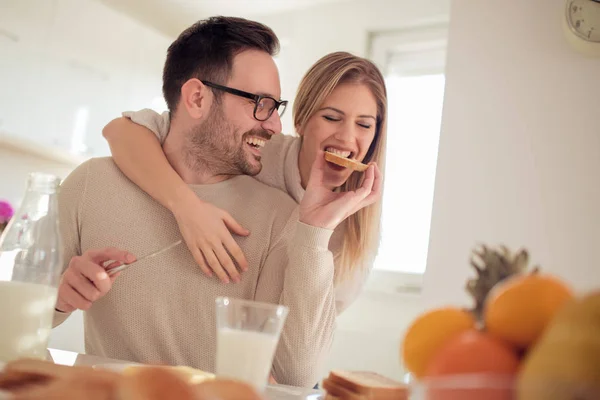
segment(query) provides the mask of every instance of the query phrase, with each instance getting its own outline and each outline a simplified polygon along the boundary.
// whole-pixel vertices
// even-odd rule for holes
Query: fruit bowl
[[[542,271],[539,266],[528,268],[528,252],[522,249],[515,254],[503,246],[494,249],[483,245],[473,251],[470,263],[476,272],[475,277],[469,279],[465,287],[473,301],[472,307],[460,304],[453,304],[428,310],[419,315],[404,333],[400,346],[400,363],[419,380],[411,384],[413,400],[589,400],[600,400],[600,290],[577,294],[564,279]]]
[[[513,391],[515,384],[513,376],[482,374],[448,376],[424,379],[424,380],[411,383],[411,395],[410,400],[477,400],[481,399],[488,400],[510,400],[514,398]]]
[[[420,381],[415,381],[410,384],[410,395],[409,400],[536,400],[595,400],[600,399],[600,386],[592,387],[584,385],[579,385],[575,387],[571,384],[562,383],[558,381],[546,382],[533,382],[529,385],[518,390],[514,376],[487,374],[469,374],[431,378]]]

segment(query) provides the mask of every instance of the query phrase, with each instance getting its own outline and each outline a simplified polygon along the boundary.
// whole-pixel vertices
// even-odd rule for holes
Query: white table
[[[75,365],[83,365],[90,366],[102,364],[131,364],[131,362],[111,359],[101,357],[61,350],[53,349],[48,349],[48,359],[57,364],[72,366]],[[268,385],[265,395],[268,400],[323,400],[324,396],[322,392],[317,390],[300,388],[283,385]]]

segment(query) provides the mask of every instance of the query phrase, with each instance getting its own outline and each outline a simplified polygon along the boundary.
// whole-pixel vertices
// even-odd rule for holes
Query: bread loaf
[[[218,379],[212,374],[186,367],[146,366],[127,368],[125,373],[121,373],[84,366],[64,366],[41,360],[18,360],[8,363],[0,375],[0,389],[12,394],[14,400],[163,400],[171,399],[184,400],[264,400],[252,386],[236,380]]]
[[[190,385],[184,377],[171,370],[160,367],[150,367],[137,368],[122,376],[117,387],[117,398],[120,400],[162,400],[171,398],[185,400],[202,400],[195,390],[194,386]]]

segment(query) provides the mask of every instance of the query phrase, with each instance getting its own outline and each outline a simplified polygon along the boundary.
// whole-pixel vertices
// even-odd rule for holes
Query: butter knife
[[[107,275],[111,276],[117,273],[126,269],[140,261],[146,260],[152,258],[161,254],[177,246],[182,243],[181,239],[155,252],[146,255],[137,259],[131,263],[122,265],[111,269],[107,271]]]

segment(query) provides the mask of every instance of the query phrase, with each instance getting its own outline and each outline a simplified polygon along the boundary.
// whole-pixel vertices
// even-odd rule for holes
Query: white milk
[[[45,358],[47,345],[52,326],[53,315],[58,289],[44,285],[11,281],[0,281],[0,361],[8,361],[22,357]]]
[[[224,328],[220,328],[217,333],[217,343],[216,374],[220,376],[239,379],[252,385],[260,391],[266,386],[271,369],[275,351],[278,341],[278,337],[273,334]]]

